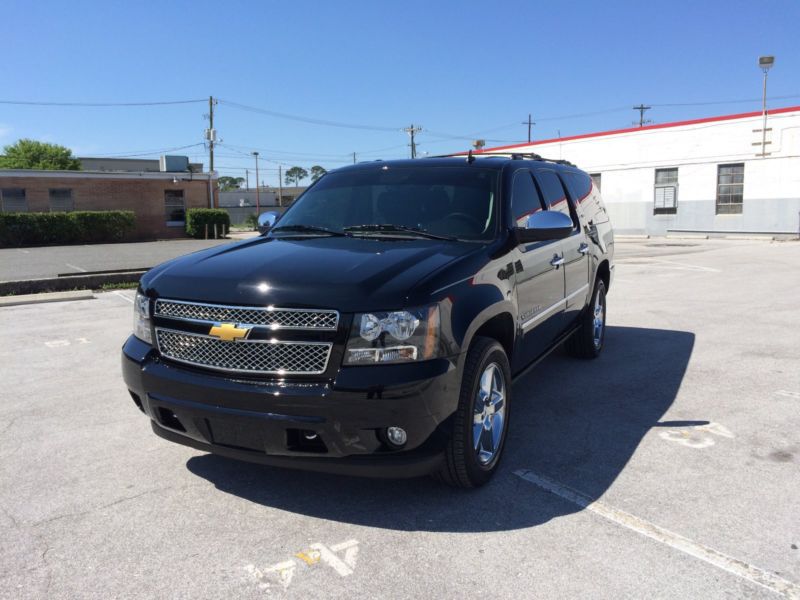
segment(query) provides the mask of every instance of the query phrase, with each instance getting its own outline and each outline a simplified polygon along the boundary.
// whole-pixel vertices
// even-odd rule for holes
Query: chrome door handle
[[[550,264],[554,267],[558,268],[560,266],[564,264],[564,257],[563,255],[559,256],[557,253],[556,255],[554,255],[550,262]]]
[[[580,243],[582,244],[578,247],[578,252],[583,255],[585,255],[589,253],[589,248],[588,244],[584,243]]]

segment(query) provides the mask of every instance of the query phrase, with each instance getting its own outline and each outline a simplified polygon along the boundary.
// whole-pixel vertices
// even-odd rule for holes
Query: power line
[[[288,157],[277,155],[270,155],[276,160],[281,161],[281,164],[287,164],[287,162],[299,162],[303,164],[322,163],[322,162],[331,163],[352,163],[352,152],[349,159],[341,158],[334,159],[317,157],[307,157],[303,159],[296,159],[292,157]],[[243,160],[246,158],[243,154],[228,154],[215,152],[215,157]],[[269,160],[260,155],[260,160],[263,161]]]
[[[727,104],[739,104],[753,102],[760,102],[764,99],[763,98],[755,98],[734,100],[698,102],[682,103],[669,103],[653,104],[650,106],[659,107],[672,107],[695,106],[720,105]],[[794,94],[792,95],[788,95],[768,97],[767,100],[779,100],[800,98],[800,94]]]
[[[220,100],[220,103],[243,110],[275,117],[313,124],[335,127],[379,131],[397,131],[400,127],[383,127],[370,125],[349,123],[307,117],[285,113],[270,110],[246,105],[226,100]]]
[[[225,146],[232,149],[253,150],[258,150],[260,151],[278,155],[286,155],[309,156],[317,157],[326,156],[332,158],[339,158],[347,156],[350,156],[350,153],[327,154],[321,153],[309,153],[275,149],[271,149],[252,146],[247,146],[225,143]]]
[[[332,155],[323,155],[305,154],[299,158],[291,156],[283,156],[276,151],[269,154],[274,160],[272,162],[286,166],[293,166],[285,162],[281,162],[277,159],[282,159],[286,161],[306,163],[309,161],[347,163],[351,161],[352,153]],[[245,152],[236,149],[237,147],[248,148],[245,146],[231,146],[230,144],[217,142],[217,146],[230,149],[233,152],[237,153],[238,156],[218,154],[216,155],[230,158],[251,157],[252,151]],[[261,161],[268,161],[271,159],[261,156]],[[253,150],[262,150],[258,148],[253,147]]]
[[[465,135],[458,135],[428,130],[426,130],[426,134],[436,137],[442,137],[443,139],[435,141],[437,143],[457,139],[468,140],[472,140],[476,137],[484,134],[507,129],[517,126],[517,122],[478,131],[472,132]],[[487,139],[486,141],[490,141],[494,143],[512,143],[512,140]]]
[[[217,165],[217,171],[245,171],[252,170],[252,168],[240,167],[229,166]],[[259,167],[259,171],[264,171],[277,172],[280,170],[277,168]]]
[[[342,122],[295,115],[219,99],[220,103],[245,111],[313,124],[325,126],[388,132],[404,131],[408,132],[409,128],[401,128]],[[88,107],[92,108],[115,107],[143,107],[205,103],[207,99],[170,100],[143,102],[61,102],[14,100],[0,100],[0,105],[71,107]],[[316,160],[323,162],[350,162],[351,153],[333,154],[309,153],[270,149],[259,148],[257,149],[294,163],[296,157],[302,162]],[[441,139],[428,140],[423,143],[429,145],[439,144],[454,140],[470,140],[489,132],[518,127],[517,122],[465,135],[457,135],[429,130],[425,131],[426,135]],[[643,116],[644,110],[654,107],[680,107],[703,106],[760,102],[763,98],[750,98],[746,99],[704,101],[694,102],[653,103],[640,111],[640,121],[644,121]],[[93,155],[97,157],[119,158],[147,156],[187,149],[204,145],[200,143],[169,148],[100,154]],[[539,122],[575,119],[626,111],[630,110],[629,106],[539,118]],[[356,153],[360,155],[373,155],[405,147],[405,143]],[[774,101],[800,98],[800,94],[785,95],[768,97],[767,100]],[[244,156],[250,157],[250,152],[245,153],[236,149],[249,147],[224,144],[227,148]],[[512,143],[516,140],[504,140],[486,139],[490,143]],[[416,155],[417,141],[412,138],[412,153]],[[288,163],[272,160],[273,163],[288,166]],[[224,145],[217,141],[216,145]]]
[[[113,153],[95,154],[84,158],[123,158],[156,155],[179,150],[182,150],[199,146],[204,146],[203,142],[176,147],[148,150],[142,150]]]
[[[360,155],[375,154],[397,149],[407,147],[407,144],[399,144],[388,147],[366,151],[361,151],[357,153]]]
[[[160,101],[146,102],[112,102],[108,103],[94,102],[58,102],[36,101],[0,100],[0,104],[11,105],[38,106],[88,107],[122,107],[145,106],[170,105],[189,104],[193,103],[206,102],[206,99],[193,99],[189,100]]]
[[[629,110],[629,107],[625,106],[626,107],[618,107],[582,113],[576,113],[565,115],[546,117],[539,117],[539,122],[544,121],[564,120],[576,118],[581,118],[625,111]]]

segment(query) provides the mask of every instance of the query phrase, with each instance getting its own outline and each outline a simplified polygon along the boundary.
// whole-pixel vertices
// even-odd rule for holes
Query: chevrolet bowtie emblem
[[[212,327],[209,332],[209,335],[217,337],[222,340],[231,342],[237,339],[246,339],[251,329],[249,328],[239,328],[233,323],[221,323],[220,325]]]

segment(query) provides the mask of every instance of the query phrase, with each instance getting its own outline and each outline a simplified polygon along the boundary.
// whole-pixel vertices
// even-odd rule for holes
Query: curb
[[[775,241],[775,236],[769,235],[726,235],[723,239],[734,240],[759,241]]]
[[[77,274],[52,278],[0,282],[0,296],[37,294],[45,292],[60,292],[79,289],[96,289],[105,284],[122,283],[134,283],[138,282],[146,270],[129,271],[108,273]]]
[[[0,307],[24,305],[43,303],[62,302],[80,300],[94,299],[94,295],[91,290],[78,290],[76,291],[69,291],[49,293],[31,294],[0,297]]]

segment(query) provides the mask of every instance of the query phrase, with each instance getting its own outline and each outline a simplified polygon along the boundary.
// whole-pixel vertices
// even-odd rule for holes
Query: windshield
[[[379,229],[359,226],[374,225],[395,226],[396,233],[403,233],[402,229],[423,231],[440,236],[471,240],[487,240],[494,236],[496,206],[497,170],[474,167],[394,167],[376,165],[376,169],[336,172],[330,173],[300,197],[280,220],[276,227],[297,229],[301,225],[341,232],[346,231],[359,235],[389,235],[391,228],[384,227]]]

